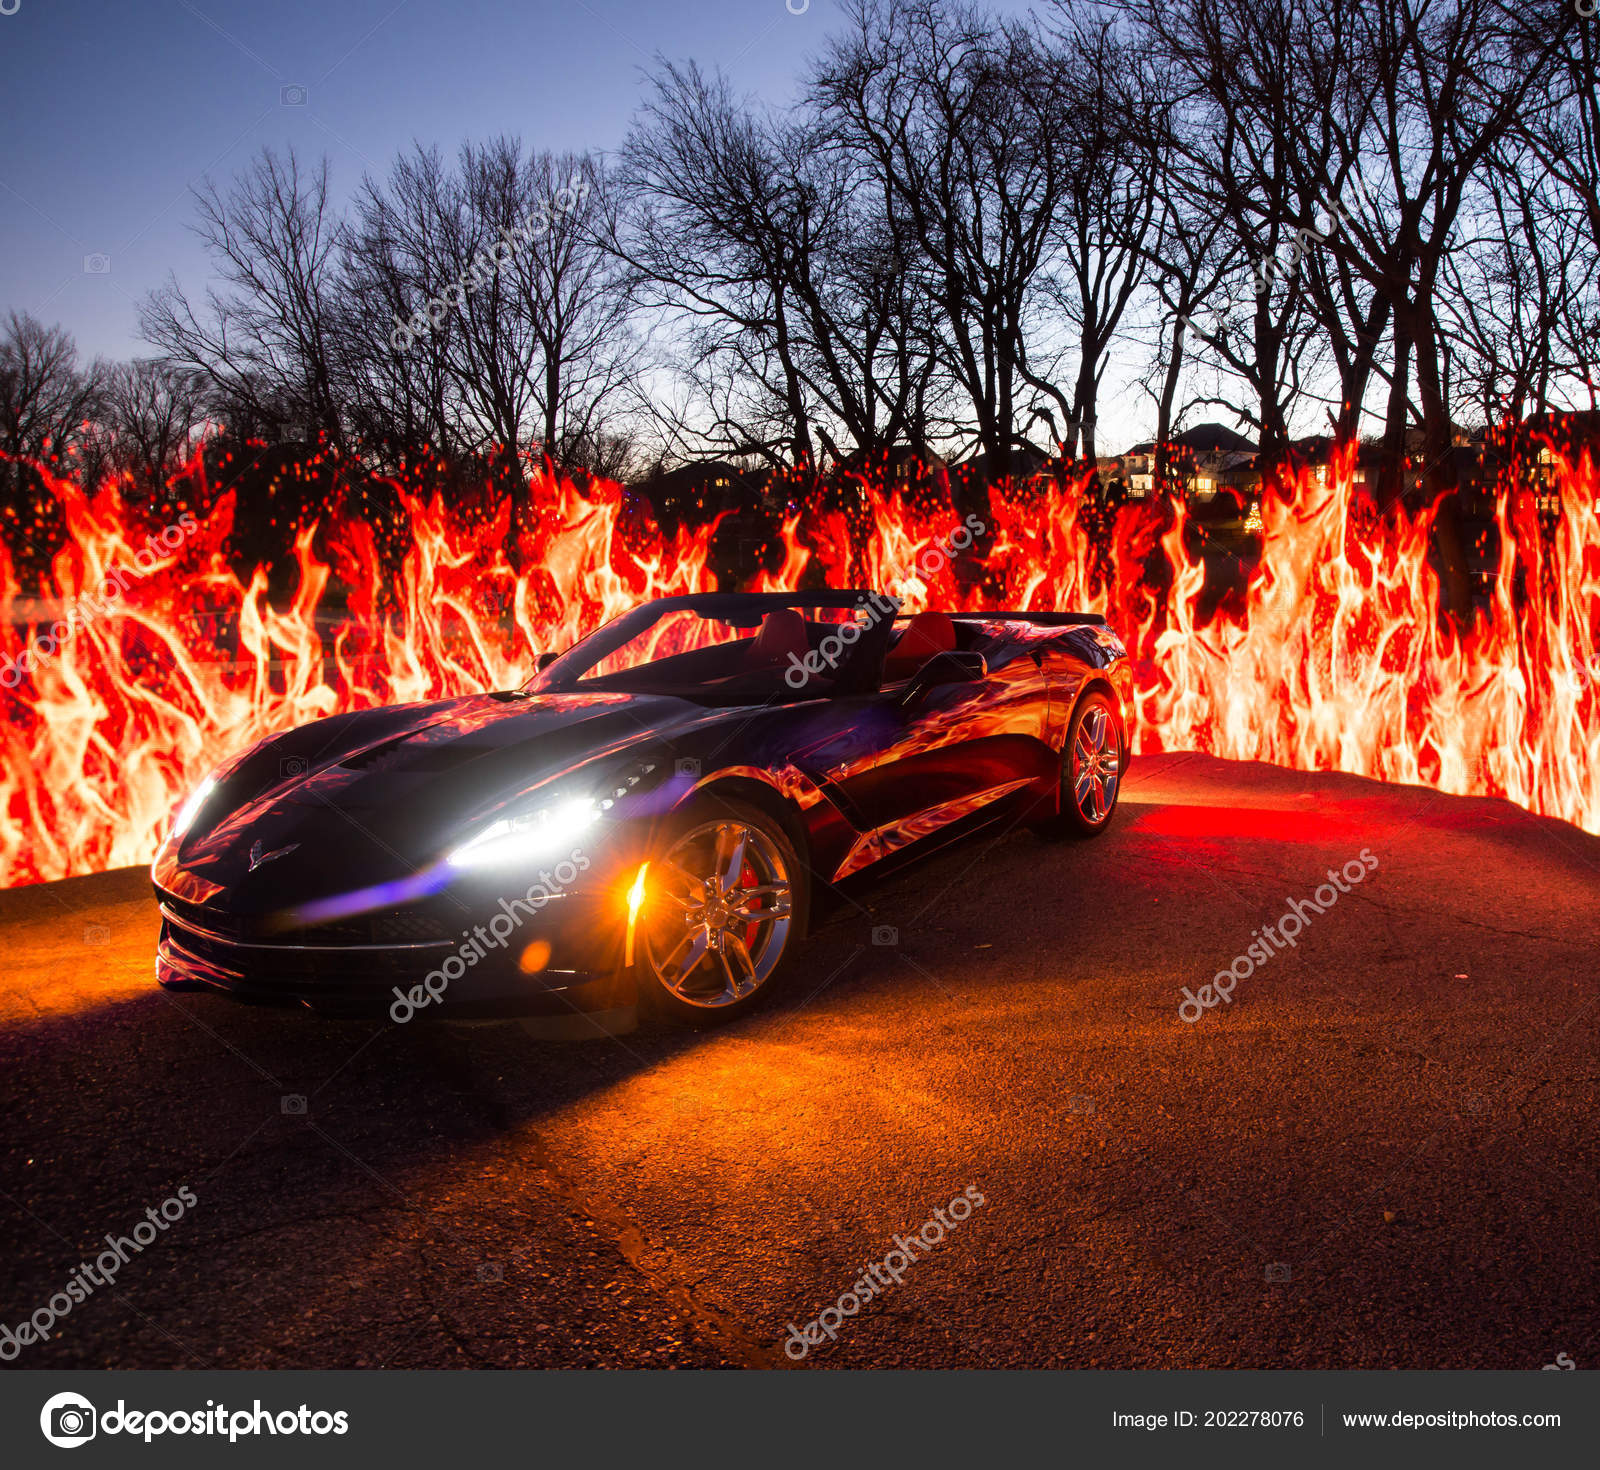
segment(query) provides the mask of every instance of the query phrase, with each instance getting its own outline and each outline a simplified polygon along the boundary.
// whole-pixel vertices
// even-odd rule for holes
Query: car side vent
[[[413,743],[404,745],[395,752],[394,768],[400,770],[432,773],[450,770],[488,753],[484,747],[458,740],[444,745]]]
[[[408,734],[380,743],[365,750],[356,752],[343,758],[339,763],[343,768],[358,770],[375,768],[392,763],[386,759],[409,738]]]
[[[485,753],[484,749],[459,740],[442,743],[424,743],[409,733],[346,757],[339,763],[343,768],[364,771],[387,770],[427,773],[436,773],[451,770]]]

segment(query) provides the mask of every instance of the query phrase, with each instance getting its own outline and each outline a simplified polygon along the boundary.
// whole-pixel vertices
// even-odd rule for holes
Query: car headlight
[[[215,775],[208,775],[191,793],[180,808],[170,829],[160,843],[156,857],[157,862],[173,843],[177,842],[192,825],[203,807],[218,785]]]
[[[599,816],[599,805],[590,797],[571,800],[521,816],[496,820],[470,840],[450,853],[447,860],[454,867],[480,866],[515,861],[538,860],[574,843]]]
[[[498,819],[448,854],[446,861],[455,867],[472,867],[543,859],[577,842],[588,829],[657,768],[652,763],[634,768],[613,791],[601,799],[585,796],[559,801],[524,814]]]
[[[181,807],[175,819],[167,840],[172,841],[182,836],[194,822],[200,811],[218,784],[215,776],[207,776],[193,791]]]

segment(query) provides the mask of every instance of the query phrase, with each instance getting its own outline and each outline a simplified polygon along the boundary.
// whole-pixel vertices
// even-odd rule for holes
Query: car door
[[[825,705],[826,715],[815,720],[818,727],[807,732],[790,756],[791,762],[823,791],[858,832],[872,827],[873,777],[888,743],[899,730],[888,699],[876,694],[836,698]]]
[[[1046,787],[1056,779],[1056,757],[1048,742],[1049,688],[1037,655],[1002,635],[980,640],[988,668],[981,678],[938,682],[908,699],[905,686],[882,694],[880,751],[870,772],[857,773],[855,797],[876,840],[857,857],[856,867],[936,831],[1034,783]]]

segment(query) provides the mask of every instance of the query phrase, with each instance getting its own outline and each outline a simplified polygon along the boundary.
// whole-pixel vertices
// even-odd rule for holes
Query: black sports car
[[[1126,761],[1129,672],[1123,646],[1099,616],[1073,613],[925,613],[903,617],[895,600],[867,591],[673,596],[639,606],[541,665],[524,688],[333,716],[265,740],[223,765],[189,797],[152,866],[162,918],[156,973],[163,986],[215,988],[248,1000],[293,1002],[331,1013],[460,1018],[576,1014],[607,1025],[641,1008],[697,1023],[733,1017],[770,993],[818,904],[885,859],[932,847],[995,819],[1022,817],[1046,835],[1096,835],[1112,818]]]

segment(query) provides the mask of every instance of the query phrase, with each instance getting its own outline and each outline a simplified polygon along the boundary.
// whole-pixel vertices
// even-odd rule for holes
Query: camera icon
[[[290,84],[280,88],[280,105],[287,106],[306,106],[308,98],[307,88],[302,85]]]
[[[53,1396],[44,1404],[40,1418],[41,1429],[47,1440],[58,1447],[74,1447],[94,1438],[97,1430],[97,1413],[94,1407],[78,1393],[68,1391]]]
[[[107,925],[95,923],[85,925],[83,933],[83,942],[87,945],[103,946],[109,944],[110,932]]]
[[[894,947],[898,945],[898,928],[888,925],[878,925],[871,930],[871,942],[874,946],[885,947]]]
[[[306,1116],[308,1112],[307,1098],[303,1095],[292,1094],[281,1096],[281,1114],[287,1116]]]
[[[111,266],[110,256],[97,252],[83,256],[83,273],[88,274],[106,274],[110,272]]]
[[[1069,1113],[1084,1115],[1093,1114],[1096,1109],[1095,1100],[1091,1095],[1070,1095],[1067,1104]]]
[[[302,777],[308,772],[308,763],[306,759],[297,757],[286,757],[279,760],[280,778],[286,779]]]
[[[477,1280],[481,1283],[496,1283],[503,1282],[505,1278],[505,1273],[503,1264],[499,1262],[489,1262],[480,1264],[477,1268]]]
[[[1269,1283],[1290,1283],[1293,1278],[1292,1267],[1286,1263],[1277,1262],[1267,1264],[1264,1273],[1265,1281]]]
[[[697,779],[701,773],[701,762],[696,758],[680,758],[675,761],[675,776]]]

